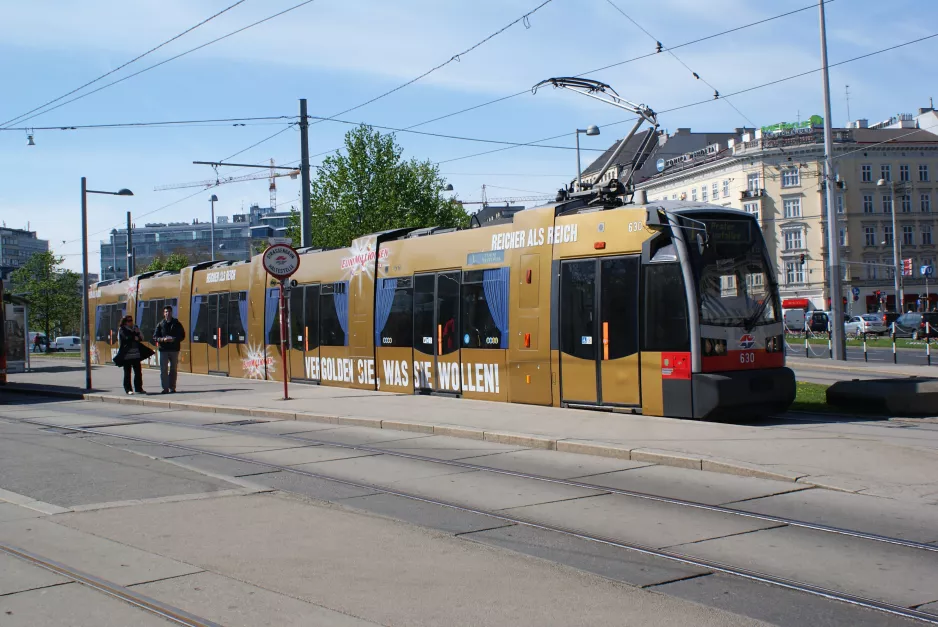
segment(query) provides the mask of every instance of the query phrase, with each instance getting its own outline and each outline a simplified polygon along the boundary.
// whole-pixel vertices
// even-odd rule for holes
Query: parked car
[[[74,351],[79,351],[81,346],[81,339],[76,336],[62,336],[55,338],[51,346],[52,350],[57,352]]]
[[[891,329],[892,323],[902,314],[895,312],[884,312],[875,315],[881,316],[883,326]]]
[[[851,317],[845,325],[845,334],[859,336],[863,334],[871,334],[880,335],[888,332],[888,327],[884,326],[881,317],[875,314],[862,314],[864,315]]]
[[[804,309],[788,309],[783,311],[783,318],[786,331],[793,331],[797,332],[804,331],[806,318]]]
[[[828,329],[828,324],[829,318],[827,313],[822,311],[816,311],[811,313],[810,317],[808,321],[809,330],[813,332],[826,332]]]
[[[895,321],[895,331],[896,337],[909,337],[914,340],[923,339],[926,337],[938,337],[938,313],[934,312],[922,313],[910,312],[899,316]]]

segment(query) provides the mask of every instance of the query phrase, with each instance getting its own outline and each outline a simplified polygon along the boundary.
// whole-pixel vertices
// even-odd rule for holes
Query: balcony
[[[760,198],[766,195],[765,190],[760,188],[756,190],[744,190],[740,192],[740,199],[743,200],[749,199]]]

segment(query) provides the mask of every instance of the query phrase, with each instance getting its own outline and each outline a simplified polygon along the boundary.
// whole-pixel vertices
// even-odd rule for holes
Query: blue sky
[[[331,116],[410,80],[473,45],[540,4],[541,0],[316,0],[309,5],[15,127],[297,115],[299,98],[308,98],[310,115]],[[285,127],[281,121],[253,125],[35,132],[36,147],[26,147],[26,131],[0,131],[0,220],[13,227],[35,229],[73,269],[80,269],[80,176],[94,189],[132,188],[134,198],[90,196],[91,269],[98,270],[98,241],[130,211],[142,221],[208,220],[210,193],[218,194],[217,215],[230,215],[255,202],[267,206],[266,180],[232,184],[199,193],[198,188],[154,192],[155,186],[214,178],[211,168],[191,164],[193,160],[222,160]],[[518,23],[470,53],[405,89],[346,115],[342,119],[402,128],[525,89],[547,77],[580,73],[654,51],[655,42],[603,0],[552,0],[523,23]],[[45,1],[7,3],[0,29],[0,121],[15,117],[110,70],[231,4],[234,0]],[[820,67],[817,9],[813,9],[675,50],[681,60],[724,94]],[[573,129],[598,124],[601,137],[582,137],[584,166],[626,130],[625,125],[607,126],[629,115],[569,92],[546,89],[419,127],[427,132],[519,142],[568,133],[550,145],[573,147]],[[499,146],[399,133],[406,156],[436,161],[462,201],[478,200],[484,183],[490,198],[551,193],[575,176],[575,153],[570,150],[527,147],[460,159]],[[936,93],[934,62],[938,38],[831,69],[834,124],[848,120],[844,86],[850,85],[850,116],[874,121],[924,106]],[[867,0],[836,0],[827,6],[830,63],[938,32],[938,4],[931,0],[884,3]],[[656,2],[612,1],[667,47],[807,6],[810,0],[660,0]],[[719,100],[660,115],[661,128],[719,131],[753,123],[763,125],[823,113],[820,73],[730,98],[738,110]],[[668,54],[661,54],[590,75],[612,85],[623,97],[660,111],[710,98],[713,91]],[[247,0],[229,12],[105,80],[114,80],[296,4],[299,0]],[[292,128],[233,159],[239,162],[293,162],[299,158],[299,132]],[[327,121],[310,127],[311,155],[339,148],[348,125]],[[279,180],[278,204],[298,206],[299,181]]]

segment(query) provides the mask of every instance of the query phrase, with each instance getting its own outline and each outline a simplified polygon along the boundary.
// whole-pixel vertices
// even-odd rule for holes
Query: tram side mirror
[[[703,234],[697,232],[696,238],[699,254],[702,256],[707,246],[707,237]]]

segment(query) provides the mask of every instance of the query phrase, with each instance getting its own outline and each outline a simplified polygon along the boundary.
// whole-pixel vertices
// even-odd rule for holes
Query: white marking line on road
[[[132,506],[170,503],[236,496],[245,496],[258,493],[258,490],[243,488],[208,492],[176,495],[143,499],[137,499],[73,506],[70,511],[75,512],[84,512]]]
[[[56,514],[65,513],[71,511],[70,509],[37,500],[28,496],[5,490],[0,489],[0,499],[7,502],[46,514]]]

